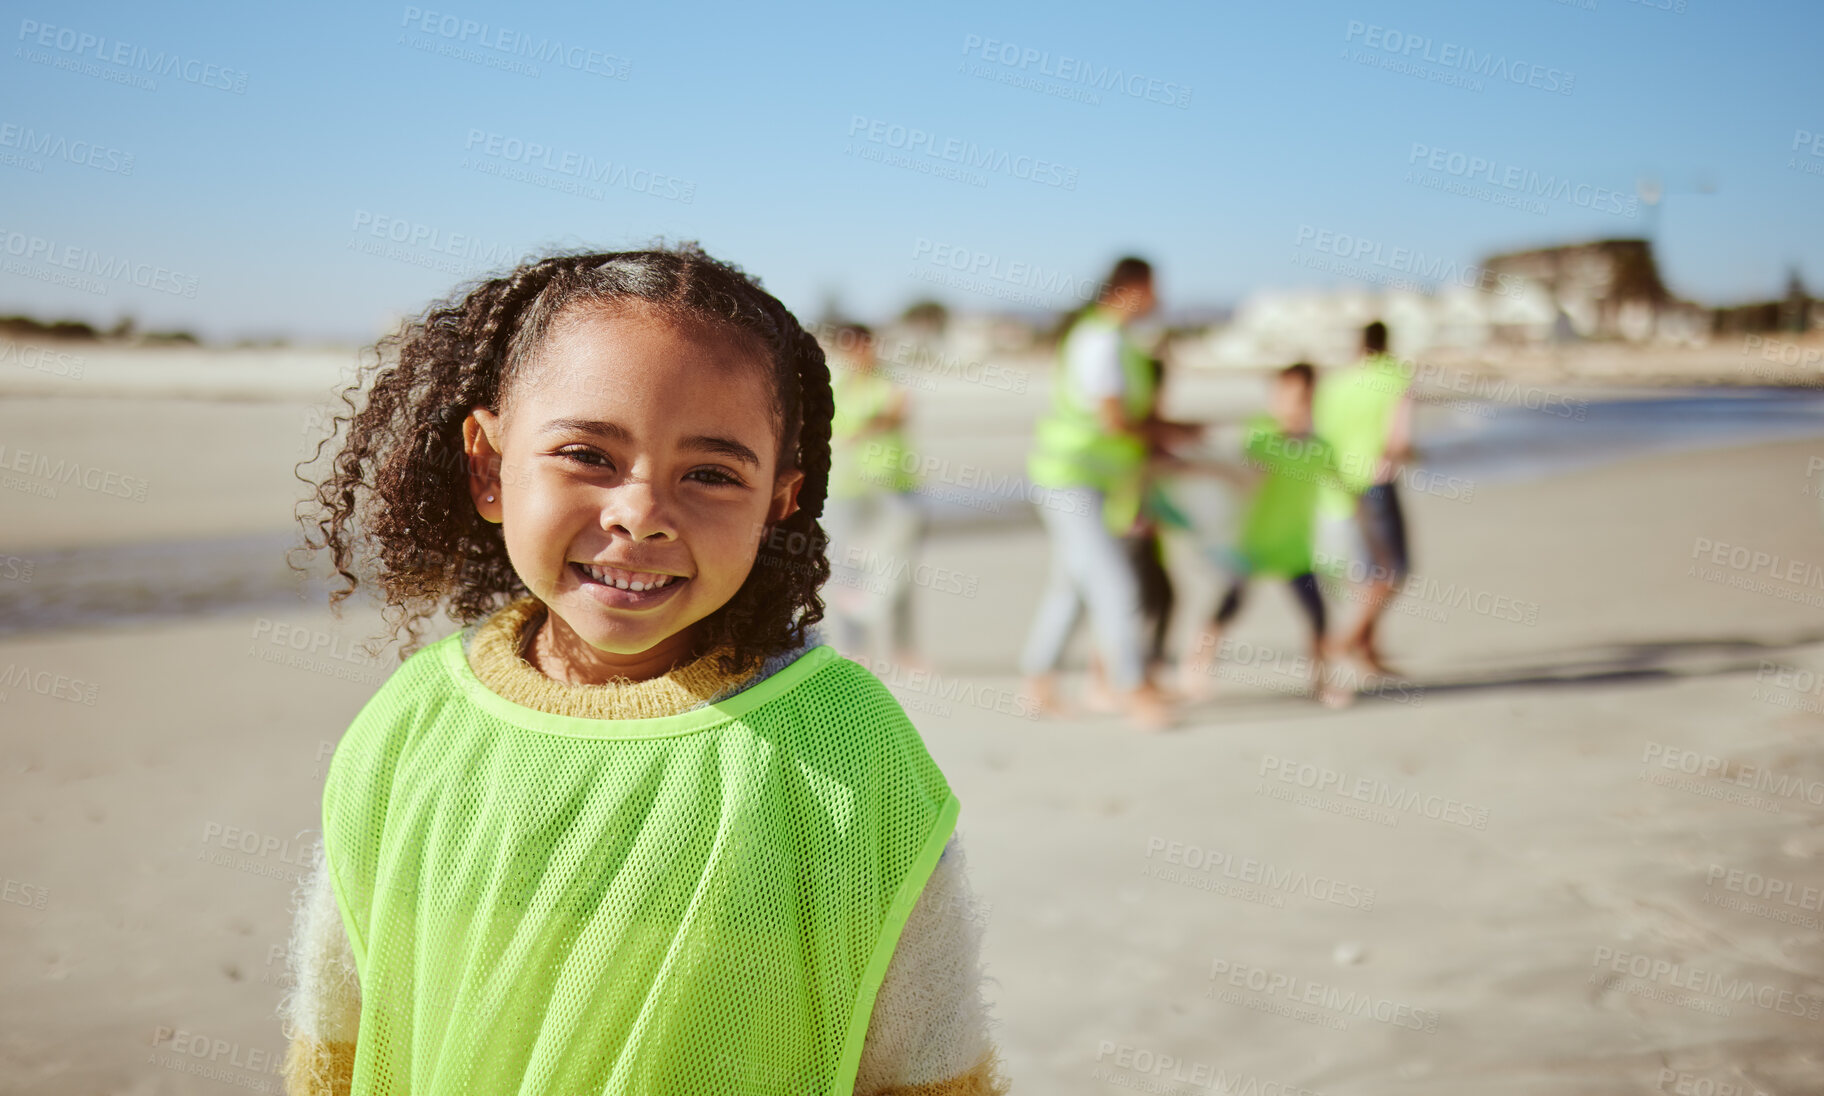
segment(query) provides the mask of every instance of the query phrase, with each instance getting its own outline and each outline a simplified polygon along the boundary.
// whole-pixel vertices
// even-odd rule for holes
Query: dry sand
[[[1292,696],[1284,664],[1231,672],[1174,733],[1146,737],[1101,717],[1048,723],[1021,719],[1012,659],[1037,598],[1047,548],[1032,524],[940,532],[927,559],[976,580],[974,596],[917,589],[918,632],[939,674],[928,679],[886,669],[960,795],[1005,1058],[1018,1092],[1479,1093],[1824,1092],[1824,914],[1728,890],[1767,878],[1824,888],[1824,693],[1778,666],[1824,673],[1824,590],[1709,561],[1710,542],[1824,566],[1815,474],[1824,439],[1639,460],[1540,482],[1480,485],[1471,502],[1409,495],[1422,590],[1391,618],[1386,645],[1414,682],[1339,714]],[[15,683],[0,700],[0,1091],[38,1094],[276,1091],[284,944],[294,877],[314,830],[327,752],[384,671],[348,652],[375,624],[363,613],[341,621],[283,593],[214,615],[0,640],[0,665]],[[283,399],[242,405],[90,399],[10,400],[0,408],[0,442],[65,450],[148,481],[147,502],[73,491],[58,499],[0,491],[0,591],[26,585],[6,568],[77,544],[279,534],[292,499],[288,473],[311,409]],[[1301,645],[1287,596],[1259,589],[1233,637],[1290,657]],[[966,437],[991,464],[1018,452],[1009,432],[979,438],[970,410],[923,427],[932,448]],[[319,650],[292,662],[293,635]]]

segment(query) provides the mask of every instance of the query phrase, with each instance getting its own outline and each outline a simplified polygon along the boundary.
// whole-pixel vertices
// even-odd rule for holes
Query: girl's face
[[[665,672],[693,654],[693,626],[729,601],[748,577],[765,527],[794,513],[803,472],[779,468],[780,426],[772,412],[770,367],[723,331],[675,324],[638,305],[610,311],[574,312],[558,317],[533,363],[511,384],[499,415],[477,408],[464,426],[473,495],[482,517],[501,524],[508,556],[521,581],[550,611],[535,647],[539,668],[563,680],[594,683],[622,675],[639,681]]]

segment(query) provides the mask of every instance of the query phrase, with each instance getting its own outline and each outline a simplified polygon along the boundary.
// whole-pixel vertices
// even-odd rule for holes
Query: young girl
[[[412,639],[440,607],[466,628],[410,656],[343,736],[325,779],[323,855],[293,931],[287,1088],[298,1093],[999,1093],[980,985],[978,924],[953,831],[958,804],[906,717],[879,680],[810,637],[828,567],[817,519],[826,491],[832,406],[824,354],[784,306],[741,271],[692,247],[552,257],[520,267],[409,323],[350,394],[346,434],[317,495],[312,547],[329,549],[347,594],[370,573],[397,629]]]

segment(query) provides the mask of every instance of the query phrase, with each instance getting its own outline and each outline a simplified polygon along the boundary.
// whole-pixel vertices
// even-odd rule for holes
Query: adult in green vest
[[[906,390],[879,367],[873,331],[864,325],[852,323],[837,326],[830,354],[834,416],[832,425],[830,487],[821,521],[830,539],[831,580],[825,588],[837,648],[850,656],[872,659],[888,658],[898,665],[919,665],[911,638],[910,595],[924,517],[914,493],[918,485],[915,462],[904,433],[908,402]]]
[[[1339,482],[1325,485],[1319,494],[1321,561],[1332,575],[1363,586],[1361,618],[1338,640],[1337,653],[1355,657],[1376,673],[1389,673],[1377,645],[1376,627],[1409,571],[1406,527],[1394,483],[1411,450],[1411,371],[1388,353],[1388,329],[1378,320],[1364,327],[1361,362],[1321,381],[1314,402],[1314,429],[1335,451]]]
[[[1145,681],[1138,581],[1123,539],[1139,516],[1150,442],[1167,427],[1152,415],[1155,380],[1148,355],[1126,336],[1128,323],[1153,311],[1157,303],[1152,267],[1144,259],[1129,257],[1117,261],[1092,304],[1079,315],[1062,340],[1051,407],[1038,421],[1028,471],[1053,550],[1050,578],[1020,660],[1030,694],[1042,708],[1056,709],[1055,673],[1076,621],[1087,606],[1102,664],[1120,705],[1137,725],[1156,729],[1169,723],[1169,710],[1160,692]]]

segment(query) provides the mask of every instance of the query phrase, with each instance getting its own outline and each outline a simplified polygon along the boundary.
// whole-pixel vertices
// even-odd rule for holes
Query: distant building
[[[1712,332],[1717,335],[1728,335],[1777,332],[1804,333],[1824,324],[1824,303],[1810,296],[1795,268],[1789,272],[1786,296],[1782,300],[1761,302],[1718,308],[1712,312]]]
[[[1643,239],[1610,239],[1494,255],[1483,261],[1483,267],[1495,280],[1520,279],[1541,289],[1564,317],[1570,332],[1583,339],[1617,339],[1633,342],[1687,335],[1693,306],[1675,299],[1661,280],[1650,242]],[[1537,339],[1532,332],[1495,333],[1500,341],[1528,342]]]

